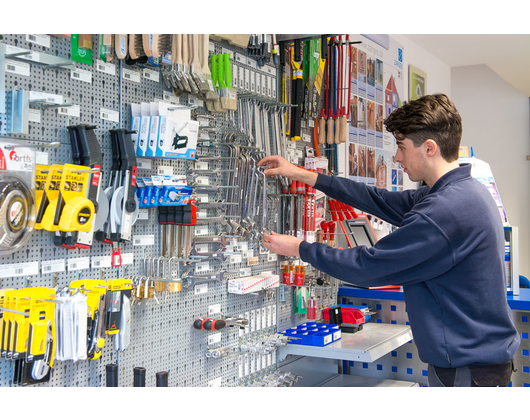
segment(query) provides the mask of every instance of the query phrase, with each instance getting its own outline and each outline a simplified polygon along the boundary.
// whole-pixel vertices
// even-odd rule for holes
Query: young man
[[[412,181],[424,181],[426,185],[416,190],[393,192],[368,186],[344,178],[327,176],[303,170],[277,156],[264,157],[258,164],[270,166],[264,173],[271,176],[278,174],[311,185],[333,198],[387,221],[400,228],[383,238],[372,248],[362,246],[341,250],[319,243],[309,243],[288,235],[264,234],[263,246],[281,255],[300,257],[304,261],[340,280],[362,286],[402,285],[410,324],[421,360],[429,364],[428,377],[430,386],[506,386],[511,379],[513,357],[520,343],[506,298],[504,262],[504,231],[496,205],[486,188],[470,176],[471,165],[458,165],[458,156],[462,130],[461,116],[446,95],[436,93],[404,104],[385,119],[385,126],[396,138],[398,148],[395,158]]]

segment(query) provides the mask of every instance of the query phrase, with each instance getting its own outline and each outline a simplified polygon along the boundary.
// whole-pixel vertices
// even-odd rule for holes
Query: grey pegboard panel
[[[234,264],[224,263],[223,268],[227,270],[224,283],[208,282],[208,293],[196,294],[192,288],[160,297],[159,305],[154,299],[145,300],[132,308],[131,344],[125,352],[114,352],[112,336],[107,336],[101,359],[90,361],[56,362],[50,382],[38,386],[105,386],[105,364],[119,363],[119,386],[133,386],[133,367],[139,366],[147,368],[147,386],[155,386],[155,372],[169,370],[169,386],[207,386],[212,381],[221,386],[235,386],[251,384],[254,379],[275,370],[275,363],[268,367],[247,355],[231,354],[214,360],[205,358],[209,337],[216,332],[197,331],[192,328],[193,319],[208,315],[209,306],[221,305],[221,316],[237,316],[255,313],[257,309],[270,308],[278,322],[277,293],[239,296],[228,294],[226,290],[226,279],[238,278],[237,271],[246,267],[245,261]],[[145,101],[162,100],[165,91],[171,93],[164,84],[142,78],[140,84],[121,79],[120,66],[141,72],[142,68],[112,60],[117,72],[111,76],[98,70],[96,57],[92,66],[76,63],[76,68],[90,72],[93,82],[87,83],[70,78],[70,70],[41,68],[32,64],[29,77],[6,73],[6,91],[16,87],[20,89],[61,94],[80,107],[80,118],[61,116],[56,109],[41,110],[41,123],[30,122],[30,135],[8,135],[17,139],[48,142],[59,141],[62,146],[47,151],[50,164],[71,162],[70,141],[66,127],[70,124],[89,123],[97,126],[96,132],[104,157],[102,187],[106,187],[112,162],[109,129],[117,127],[116,123],[100,119],[100,109],[104,108],[120,112],[120,127],[129,128],[131,119],[130,104]],[[22,277],[0,279],[0,287],[10,287],[67,285],[78,278],[111,278],[144,274],[143,257],[160,254],[160,228],[156,222],[156,210],[150,209],[147,220],[140,220],[133,226],[133,235],[154,235],[154,246],[135,246],[131,243],[122,245],[122,253],[134,253],[135,264],[119,268],[91,269],[34,276],[30,279]],[[109,245],[96,243],[89,249],[67,250],[53,246],[53,233],[35,230],[31,242],[21,250],[0,258],[0,265],[17,262],[48,261],[61,258],[65,259],[109,255]],[[236,326],[221,331],[221,343],[214,346],[229,346],[237,350],[241,344],[256,342],[262,338],[277,331],[276,324],[255,331],[245,330],[242,334]],[[50,49],[26,42],[24,35],[2,35],[1,42],[70,59],[70,40],[51,37]],[[191,161],[164,159],[153,159],[151,169],[138,169],[138,176],[154,175],[159,166],[172,166],[175,174],[186,174],[186,167],[194,167]],[[252,274],[268,271],[276,272],[279,261],[268,261],[267,253],[260,253],[258,242],[248,241],[248,247],[259,257],[258,264],[251,268]],[[0,360],[0,386],[12,386],[13,365],[10,361]],[[215,115],[214,125],[224,131],[234,129],[235,112]],[[246,55],[246,50],[221,42],[213,41],[213,52],[235,51]],[[198,155],[227,154],[223,147],[214,149],[200,147]],[[253,360],[253,367],[247,376],[240,366],[246,360]],[[222,226],[210,225],[208,234],[217,234],[222,230]],[[5,136],[5,114],[1,114],[0,136]],[[188,96],[184,94],[178,96],[179,104],[188,104]],[[99,39],[95,34],[93,38],[94,52],[98,49]],[[223,183],[226,178],[220,174],[212,178]],[[216,134],[214,140],[223,141],[223,134]],[[227,163],[221,160],[216,167],[225,168]],[[212,199],[223,198],[223,194],[211,194]],[[203,107],[195,112],[209,114]]]

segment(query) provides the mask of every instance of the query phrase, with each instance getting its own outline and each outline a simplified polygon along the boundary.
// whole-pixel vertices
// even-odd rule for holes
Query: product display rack
[[[304,316],[293,314],[291,288],[283,289],[281,301],[279,291],[240,296],[227,293],[226,279],[241,277],[242,269],[251,268],[251,273],[278,272],[280,260],[268,260],[268,253],[260,252],[257,242],[249,241],[248,246],[259,259],[258,264],[248,268],[245,261],[232,264],[225,262],[222,268],[226,270],[224,282],[208,282],[208,292],[201,293],[194,289],[167,294],[158,303],[153,299],[146,299],[141,304],[132,306],[131,344],[124,352],[113,351],[113,338],[108,337],[99,360],[55,362],[51,380],[38,386],[105,386],[105,365],[118,363],[120,386],[133,386],[133,366],[147,368],[146,386],[155,386],[155,372],[169,371],[169,386],[231,386],[250,385],[255,380],[276,371],[276,355],[261,357],[239,352],[239,346],[256,342],[293,323],[305,320]],[[165,86],[161,76],[159,81],[142,78],[137,82],[123,78],[123,68],[142,73],[141,66],[128,66],[124,60],[112,60],[115,70],[112,75],[100,70],[96,56],[99,44],[99,35],[93,35],[94,65],[75,63],[75,68],[91,74],[91,82],[72,79],[71,70],[30,64],[29,76],[5,72],[5,92],[16,89],[58,94],[80,108],[80,118],[61,115],[57,108],[40,110],[40,122],[29,121],[29,134],[7,134],[6,113],[0,113],[0,136],[26,142],[61,142],[56,149],[39,149],[48,164],[71,162],[71,146],[66,126],[76,124],[93,124],[103,155],[102,188],[106,187],[112,162],[109,130],[115,128],[130,128],[131,120],[130,104],[168,99],[181,106],[195,105],[194,115],[209,114],[203,104],[187,93],[177,96]],[[96,243],[89,249],[67,250],[53,246],[53,234],[45,231],[34,231],[30,243],[22,249],[10,255],[0,257],[0,266],[18,263],[39,262],[39,275],[0,278],[0,288],[16,288],[37,286],[64,287],[74,280],[86,278],[99,279],[121,278],[144,274],[144,257],[160,255],[160,227],[156,221],[156,209],[148,209],[146,217],[138,220],[133,227],[133,241],[122,245],[121,254],[133,254],[133,263],[119,267],[97,268],[93,266],[83,270],[68,270],[68,259],[110,255],[110,245]],[[218,332],[196,331],[192,326],[194,320],[208,315],[212,306],[221,310],[211,316],[222,317],[240,316],[249,318],[249,325],[253,325],[257,317],[268,311],[272,317],[271,323],[240,331],[236,326]],[[49,48],[29,42],[25,35],[3,34],[0,40],[3,44],[70,59],[70,39],[51,36]],[[138,159],[147,163],[138,165],[138,177],[156,174],[159,166],[172,167],[175,175],[184,175],[194,162],[175,159]],[[216,140],[222,141],[224,133],[233,131],[237,112],[213,115],[217,129]],[[228,52],[246,55],[246,51],[227,42],[209,40],[210,55]],[[12,386],[13,362],[0,359],[0,386]],[[208,348],[230,346],[238,357],[205,358]],[[66,270],[42,275],[42,267],[47,261],[66,260]],[[322,293],[322,303],[333,304],[337,288],[336,281]],[[199,146],[197,156],[211,156],[224,151]],[[105,109],[119,113],[119,122],[100,118]],[[152,245],[135,245],[134,238],[150,236]],[[215,334],[221,334],[221,342],[209,347],[208,338]],[[207,234],[215,235],[222,231],[222,226],[211,224]],[[220,268],[214,263],[205,273],[214,272]],[[222,173],[212,180],[223,182]],[[252,67],[255,74],[266,71]],[[239,67],[250,68],[244,63],[238,63]],[[226,168],[221,160],[219,168]]]

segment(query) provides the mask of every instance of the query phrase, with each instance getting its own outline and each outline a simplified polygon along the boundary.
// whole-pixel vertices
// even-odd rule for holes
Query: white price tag
[[[121,253],[122,259],[122,266],[125,265],[130,265],[134,264],[134,253],[123,253],[122,255]]]
[[[196,198],[198,203],[208,203],[209,201],[209,195],[207,194],[197,194]]]
[[[91,84],[92,82],[92,74],[90,71],[79,69],[76,68],[75,70],[71,70],[70,75],[72,80],[78,80],[87,83]]]
[[[82,257],[78,258],[68,259],[68,270],[71,271],[77,270],[88,269],[90,268],[90,257]]]
[[[0,278],[14,277],[30,275],[39,275],[39,261],[34,262],[24,263],[20,263],[4,265],[0,265]]]
[[[40,109],[38,109],[30,108],[28,112],[28,120],[32,122],[39,123],[41,123],[41,117],[42,113]]]
[[[241,254],[237,254],[239,255],[230,255],[230,262],[231,264],[240,263],[242,262],[242,258]]]
[[[122,76],[124,80],[139,83],[141,83],[141,77],[140,72],[134,71],[127,69],[123,68],[122,71]]]
[[[149,209],[147,208],[140,208],[138,214],[138,220],[149,220]]]
[[[210,265],[208,261],[201,263],[197,263],[195,267],[195,274],[202,273],[206,272],[206,271],[210,270]]]
[[[174,170],[172,166],[159,166],[158,169],[158,175],[172,175],[174,174]]]
[[[277,254],[273,253],[271,254],[269,254],[267,258],[268,262],[269,262],[277,261]]]
[[[5,59],[5,71],[11,73],[18,74],[24,76],[30,76],[30,64],[9,59]]]
[[[104,120],[107,120],[115,122],[119,122],[119,112],[117,111],[112,110],[104,108],[100,108],[100,118]]]
[[[152,161],[148,159],[146,160],[141,159],[137,159],[137,168],[142,169],[152,169]]]
[[[44,261],[42,263],[42,274],[47,274],[57,272],[63,272],[66,270],[65,259],[56,259],[58,260]]]
[[[203,227],[196,226],[194,232],[195,235],[198,236],[203,236],[208,235],[208,227],[206,226],[201,226]]]
[[[49,35],[41,34],[26,34],[26,41],[42,46],[46,48],[50,48],[50,44],[51,44]]]
[[[145,79],[154,81],[158,83],[160,80],[160,74],[158,71],[154,71],[149,69],[143,69],[143,78]]]
[[[208,285],[207,283],[203,283],[203,284],[196,285],[194,289],[194,293],[195,295],[207,293],[208,291]]]
[[[163,94],[163,101],[169,102],[175,105],[180,103],[178,97],[171,93],[166,91],[164,91]]]
[[[242,251],[242,258],[245,259],[252,258],[254,255],[254,251],[252,250],[245,250],[247,251]]]
[[[211,316],[215,314],[220,314],[221,312],[221,306],[220,304],[216,304],[214,305],[210,305],[208,308],[208,315]]]
[[[65,107],[59,107],[58,110],[58,114],[60,115],[64,115],[79,118],[80,116],[80,106],[78,105],[71,105],[73,106]]]
[[[46,152],[36,151],[35,154],[35,160],[36,164],[47,165],[49,165],[49,154]]]
[[[195,164],[195,169],[198,170],[208,170],[209,168],[209,163],[206,161],[196,161]]]
[[[220,332],[218,333],[212,334],[208,336],[208,344],[209,346],[220,343],[222,338],[222,334]]]
[[[218,378],[217,378],[208,382],[208,387],[221,387],[222,385],[222,378],[220,377]]]
[[[114,76],[116,75],[116,65],[110,63],[106,63],[101,60],[97,60],[97,70],[100,72]]]
[[[108,256],[92,256],[92,268],[110,268],[112,265],[112,259],[111,255],[106,255]]]
[[[136,246],[143,246],[154,245],[154,235],[135,235],[133,241],[133,245]]]

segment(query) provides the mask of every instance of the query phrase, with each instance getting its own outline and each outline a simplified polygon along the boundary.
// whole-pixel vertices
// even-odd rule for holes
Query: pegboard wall
[[[123,352],[114,352],[112,338],[108,337],[100,360],[55,362],[51,381],[37,386],[105,386],[105,366],[113,362],[119,365],[119,386],[133,386],[133,367],[146,367],[146,386],[155,386],[155,372],[169,371],[169,386],[246,386],[276,370],[275,353],[262,355],[239,351],[240,347],[257,342],[263,337],[306,320],[303,315],[292,315],[293,288],[282,287],[272,292],[240,296],[227,293],[226,279],[241,277],[241,269],[248,269],[246,261],[231,264],[228,260],[220,265],[215,261],[205,273],[226,270],[223,281],[207,282],[207,291],[191,288],[161,296],[158,303],[152,298],[132,306],[131,345]],[[102,188],[107,186],[112,161],[109,129],[130,127],[132,118],[129,104],[156,101],[169,97],[180,105],[197,105],[191,116],[207,115],[214,130],[209,132],[210,140],[221,143],[229,132],[241,134],[237,126],[238,112],[210,114],[202,102],[187,94],[176,95],[165,85],[161,74],[158,81],[142,76],[138,82],[122,78],[122,67],[140,73],[145,69],[139,66],[128,66],[124,60],[112,60],[116,70],[111,74],[100,70],[96,58],[99,45],[99,35],[93,35],[94,65],[75,63],[76,68],[91,75],[91,82],[73,79],[70,70],[31,64],[29,76],[6,72],[5,91],[17,89],[62,95],[80,108],[80,117],[62,116],[57,108],[39,110],[40,121],[29,121],[29,135],[11,135],[6,132],[6,114],[0,114],[0,136],[16,140],[43,142],[61,142],[56,149],[40,149],[50,165],[72,162],[70,140],[66,126],[80,124],[93,124],[104,157]],[[67,262],[65,270],[42,275],[42,267],[48,261],[87,257],[110,256],[110,245],[94,242],[91,248],[70,250],[54,246],[52,232],[34,231],[30,244],[10,255],[0,257],[0,266],[16,263],[39,262],[39,275],[0,278],[0,288],[18,288],[31,286],[62,287],[77,279],[111,279],[145,274],[144,261],[145,257],[161,255],[161,230],[156,220],[156,209],[148,209],[147,216],[137,221],[133,227],[133,240],[121,246],[122,254],[133,254],[133,264],[102,269],[92,265],[87,269],[69,271]],[[28,41],[25,35],[0,35],[0,43],[71,59],[70,39],[51,37],[49,48]],[[227,328],[219,332],[196,331],[192,326],[195,319],[209,315],[223,317],[244,317],[250,321],[246,329]],[[138,177],[154,175],[160,166],[172,166],[174,174],[186,174],[194,165],[193,161],[166,159],[151,159],[149,165],[138,165]],[[281,262],[261,249],[256,239],[244,243],[258,258],[258,264],[251,266],[251,275],[267,272],[278,273]],[[334,303],[337,287],[336,282],[328,279],[327,287],[315,290],[315,295],[322,306]],[[13,362],[0,359],[0,386],[13,386]],[[222,41],[210,41],[210,53],[217,54],[228,51],[246,56],[246,51]],[[198,147],[197,156],[226,156],[226,147]],[[234,351],[217,359],[205,358],[208,348],[230,346]],[[119,123],[101,118],[102,109],[119,112]],[[152,245],[135,245],[134,237],[149,236],[155,239]],[[209,224],[207,235],[216,235],[224,231],[225,225]],[[239,69],[252,69],[253,74],[266,74],[264,69],[239,62]],[[226,173],[211,174],[212,184],[227,182]],[[225,198],[225,191],[210,195],[210,202]],[[221,159],[214,163],[216,169],[226,168],[228,164]],[[208,341],[219,333],[221,341],[209,346]],[[239,89],[240,94],[249,93],[252,99],[260,102],[260,97]],[[300,142],[293,147],[302,151],[306,145]],[[276,73],[266,82],[277,84]],[[270,223],[271,229],[278,220],[275,216]],[[214,209],[208,211],[207,216],[216,216]],[[221,309],[211,313],[212,306]]]

